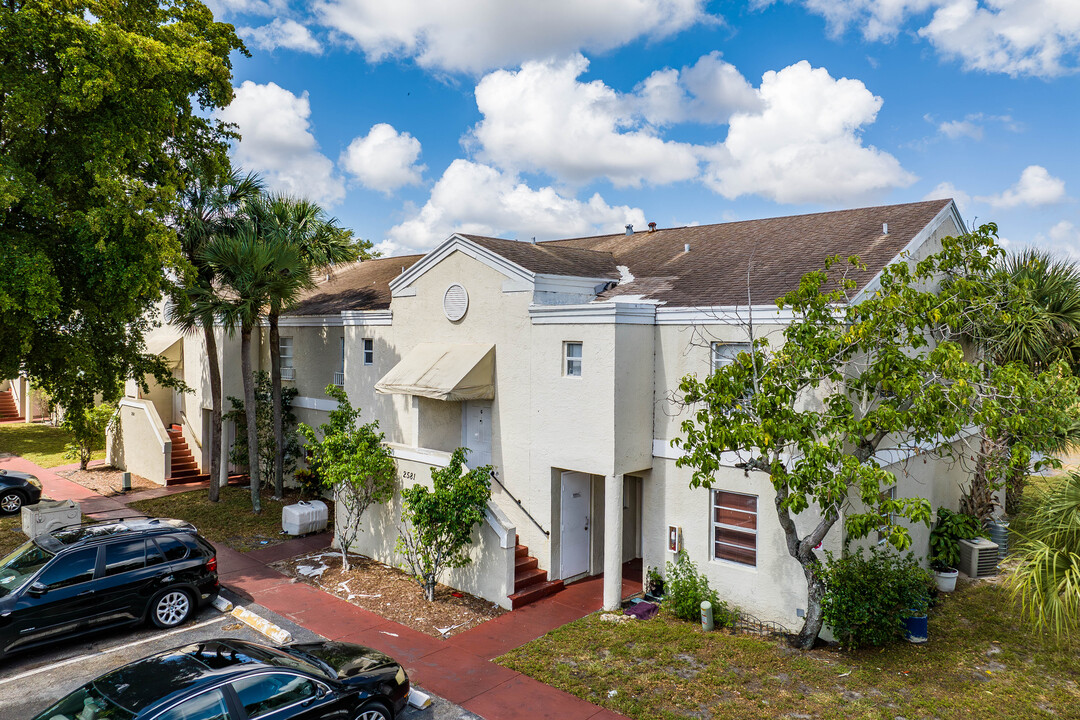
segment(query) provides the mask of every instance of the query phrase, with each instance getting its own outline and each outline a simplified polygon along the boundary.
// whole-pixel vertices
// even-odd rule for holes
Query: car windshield
[[[54,554],[37,545],[32,541],[28,541],[0,561],[0,597],[6,596],[19,589],[47,563],[53,558]]]
[[[93,718],[97,720],[130,720],[134,717],[132,713],[118,706],[100,693],[90,684],[75,691],[35,717],[33,720],[81,720],[85,718]]]
[[[334,674],[330,673],[321,663],[316,664],[302,656],[289,653],[273,648],[265,646],[259,646],[241,641],[232,641],[228,644],[241,654],[240,659],[244,656],[256,661],[290,669],[299,670],[326,677],[335,678]]]

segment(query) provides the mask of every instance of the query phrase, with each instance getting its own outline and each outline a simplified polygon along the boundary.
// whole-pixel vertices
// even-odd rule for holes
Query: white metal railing
[[[280,376],[282,380],[286,380],[291,381],[295,380],[295,367],[280,367]]]
[[[345,379],[345,372],[335,372],[334,375],[333,384],[343,388]]]

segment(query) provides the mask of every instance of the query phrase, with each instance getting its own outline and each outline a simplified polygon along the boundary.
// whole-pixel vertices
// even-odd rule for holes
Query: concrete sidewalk
[[[392,656],[405,666],[413,683],[489,720],[602,720],[624,717],[490,661],[495,657],[602,607],[602,576],[569,585],[563,591],[445,640],[420,633],[282,574],[268,565],[283,559],[329,547],[332,535],[324,533],[242,553],[217,544],[220,581],[232,590],[326,638],[368,645]],[[204,484],[132,492],[122,497],[104,497],[19,457],[0,458],[0,467],[34,473],[43,483],[44,494],[51,499],[74,499],[86,514],[99,520],[139,515],[124,504],[131,501],[206,488]],[[623,597],[641,591],[641,583],[623,579]]]

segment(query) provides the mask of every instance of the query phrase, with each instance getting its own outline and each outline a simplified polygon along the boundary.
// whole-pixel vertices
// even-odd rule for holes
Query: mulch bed
[[[363,556],[350,554],[350,571],[342,571],[340,552],[331,550],[324,550],[275,563],[274,567],[284,573],[388,619],[434,637],[450,637],[501,615],[506,611],[486,600],[438,584],[433,602],[427,601],[418,583],[402,571]]]
[[[90,467],[86,470],[67,470],[55,471],[58,475],[107,497],[122,495],[122,476],[124,471],[113,467],[100,465]],[[161,488],[159,484],[137,475],[131,474],[131,485],[133,490]]]

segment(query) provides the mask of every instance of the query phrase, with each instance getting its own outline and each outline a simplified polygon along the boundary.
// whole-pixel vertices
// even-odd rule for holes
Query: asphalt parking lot
[[[146,627],[110,631],[30,651],[0,661],[0,717],[4,720],[28,720],[62,697],[94,678],[124,664],[167,649],[210,638],[227,637],[272,644],[267,638],[240,621],[211,607],[207,607],[182,627],[166,632]],[[440,698],[433,697],[433,705],[423,711],[409,707],[400,717],[404,720],[475,720],[478,716]],[[245,607],[291,633],[294,641],[316,641],[321,637],[253,603],[239,602]],[[235,602],[237,598],[226,594],[227,598]]]

